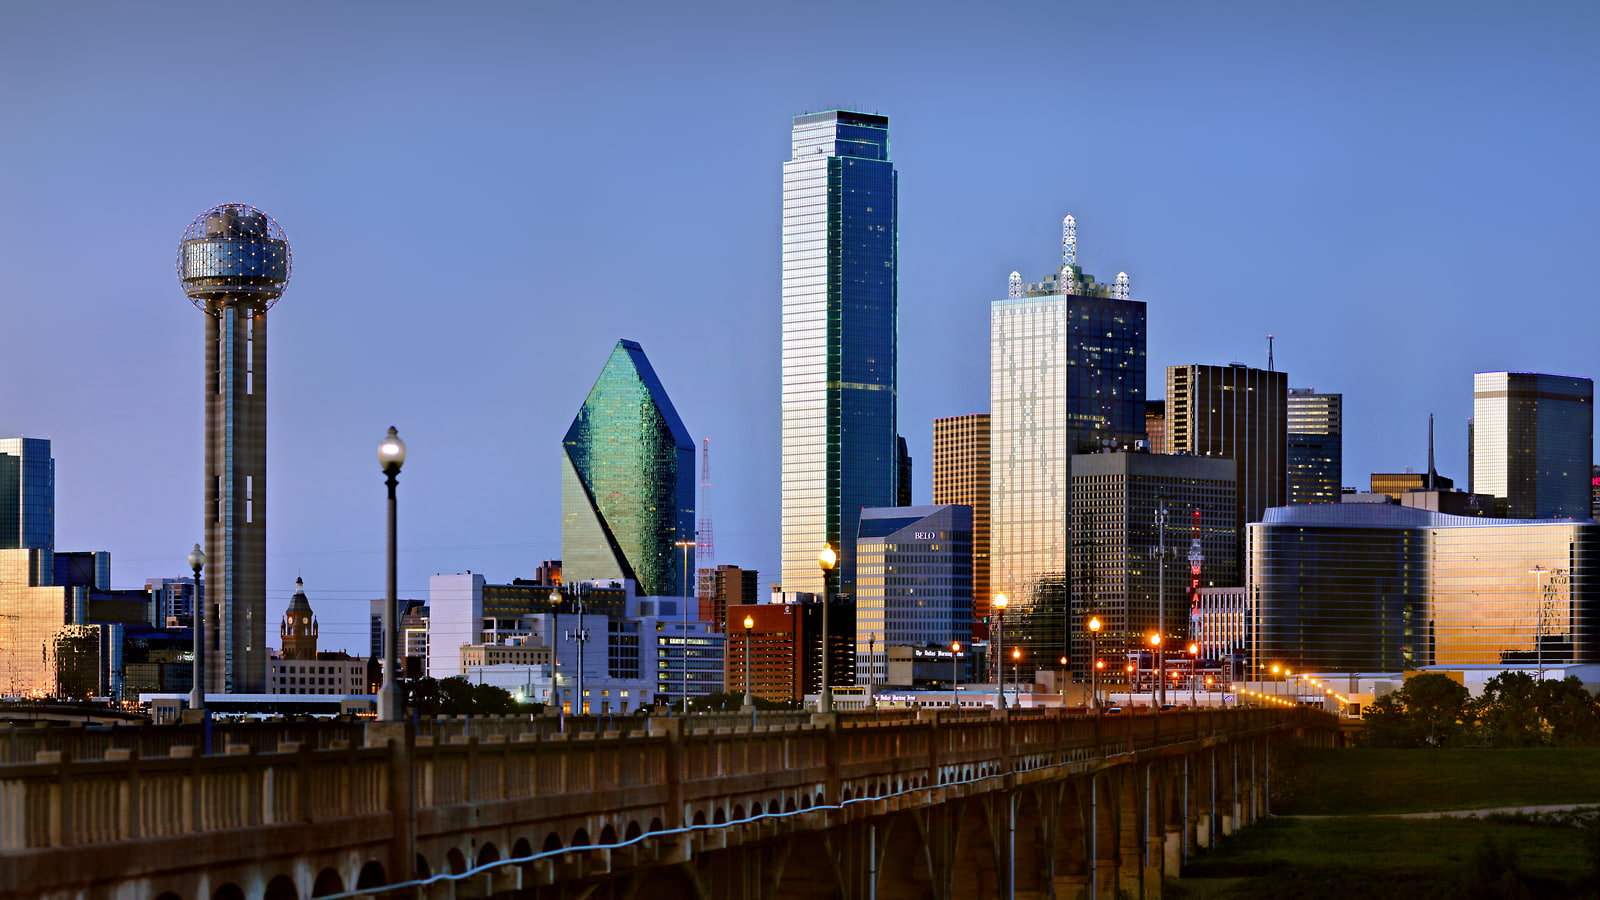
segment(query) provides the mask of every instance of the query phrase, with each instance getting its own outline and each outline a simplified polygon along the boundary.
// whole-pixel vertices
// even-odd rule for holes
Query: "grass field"
[[[1181,881],[1168,881],[1166,896],[1180,900],[1303,900],[1378,896],[1406,900],[1430,898],[1600,898],[1600,830],[1588,819],[1569,816],[1406,819],[1389,817],[1400,813],[1516,806],[1600,803],[1600,787],[1592,775],[1600,765],[1600,751],[1537,748],[1528,750],[1406,751],[1343,750],[1302,752],[1284,772],[1291,795],[1275,801],[1275,817],[1225,841],[1216,851],[1193,855]]]
[[[1293,762],[1285,799],[1275,802],[1273,812],[1302,815],[1384,815],[1441,810],[1478,809],[1521,805],[1600,804],[1600,748],[1530,748],[1526,749],[1412,750],[1303,750]]]

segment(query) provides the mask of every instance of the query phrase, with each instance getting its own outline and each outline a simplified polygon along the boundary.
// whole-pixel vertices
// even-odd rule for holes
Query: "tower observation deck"
[[[224,204],[201,213],[183,233],[177,260],[178,277],[188,298],[207,315],[204,347],[206,432],[204,498],[205,548],[207,556],[203,599],[207,628],[207,691],[265,693],[267,671],[265,593],[266,479],[266,313],[280,297],[292,273],[292,253],[281,226],[260,210],[244,204]]]

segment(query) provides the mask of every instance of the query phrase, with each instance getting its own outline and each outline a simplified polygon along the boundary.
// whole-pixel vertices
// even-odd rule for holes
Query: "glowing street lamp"
[[[953,708],[959,710],[959,667],[962,644],[958,641],[951,644],[952,657],[953,661],[952,666]]]
[[[1157,686],[1151,700],[1159,706],[1165,704],[1165,679],[1164,654],[1161,649],[1162,641],[1162,635],[1159,631],[1150,635],[1149,642],[1156,658],[1157,670]]]
[[[1191,664],[1189,675],[1189,679],[1191,691],[1191,707],[1196,707],[1196,683],[1198,672],[1198,644],[1191,642],[1188,647]]]
[[[830,713],[834,711],[831,687],[831,681],[828,613],[829,609],[829,587],[830,579],[837,564],[838,556],[830,544],[825,543],[817,558],[823,581],[822,604],[822,652],[821,656],[822,684],[818,702],[819,712]]]
[[[1091,616],[1087,624],[1091,639],[1091,659],[1094,664],[1090,669],[1091,679],[1091,708],[1095,710],[1099,709],[1097,671],[1101,665],[1098,655],[1097,646],[1098,634],[1102,627],[1102,623],[1097,616]]]
[[[751,679],[751,635],[754,624],[753,616],[747,615],[743,621],[745,633],[745,671],[744,675],[745,689],[744,705],[750,709],[752,718],[752,728],[756,725],[755,708],[753,702]]]
[[[1014,647],[1011,653],[1013,664],[1013,683],[1020,685],[1020,661],[1022,654],[1021,649]],[[1019,695],[1016,703],[1020,706],[1020,686],[1018,690]],[[1002,694],[1004,689],[1002,684]]]
[[[993,605],[997,612],[998,626],[996,632],[996,658],[998,674],[997,708],[1004,709],[1006,706],[1004,680],[1004,662],[1003,631],[1004,615],[1009,602],[1005,594],[1001,593],[994,597]]]
[[[386,478],[387,496],[387,588],[386,592],[383,678],[378,697],[378,721],[383,722],[401,722],[401,705],[398,683],[398,655],[399,619],[397,581],[397,504],[396,495],[398,475],[406,458],[406,445],[398,436],[396,429],[391,426],[377,448],[380,467]]]

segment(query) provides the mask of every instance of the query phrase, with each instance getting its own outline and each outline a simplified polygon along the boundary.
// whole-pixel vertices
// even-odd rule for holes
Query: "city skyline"
[[[643,338],[684,419],[713,444],[718,559],[778,576],[779,178],[793,116],[840,106],[881,112],[893,120],[900,195],[899,428],[917,461],[913,502],[929,503],[932,419],[987,411],[986,305],[1009,270],[1033,271],[1063,211],[1095,224],[1084,250],[1098,272],[1128,271],[1149,312],[1149,365],[1264,363],[1268,331],[1291,384],[1345,395],[1345,484],[1365,485],[1367,473],[1426,468],[1426,415],[1437,412],[1439,472],[1466,483],[1465,432],[1475,372],[1536,371],[1595,377],[1582,335],[1597,328],[1582,262],[1595,227],[1583,217],[1600,193],[1580,154],[1596,135],[1580,86],[1595,83],[1595,11],[1575,6],[1528,11],[1367,5],[1308,12],[1253,5],[1212,12],[1167,5],[1136,11],[1021,6],[1007,14],[913,16],[905,7],[852,11],[858,24],[901,37],[866,61],[821,40],[832,16],[783,23],[793,40],[818,45],[822,72],[795,73],[762,50],[777,24],[758,12],[630,8],[629,27],[614,32],[595,11],[461,12],[357,5],[335,10],[223,11],[213,16],[102,6],[91,17],[26,6],[0,11],[1,102],[16,139],[3,148],[0,290],[12,315],[0,375],[19,387],[0,411],[0,432],[52,438],[57,467],[57,546],[112,551],[118,588],[188,573],[183,559],[197,539],[204,437],[192,349],[202,328],[171,284],[171,238],[196,209],[247,201],[284,220],[298,255],[293,303],[274,313],[268,452],[274,507],[267,552],[267,617],[277,620],[303,572],[329,649],[364,648],[366,601],[382,594],[383,487],[371,449],[393,423],[413,451],[400,481],[401,596],[423,597],[432,572],[486,571],[497,582],[525,576],[560,547],[559,434],[618,337]],[[213,43],[268,59],[276,120],[244,170],[227,154],[196,153],[175,112],[238,103],[234,83],[194,75],[193,49]],[[1507,289],[1484,278],[1486,250],[1496,269],[1537,284],[1558,327],[1500,328]],[[1120,50],[1095,71],[1015,51],[1015,33],[1063,34]],[[622,121],[650,140],[578,143]],[[92,256],[81,251],[87,221],[107,228]],[[683,209],[667,228],[654,227],[652,208]],[[1395,340],[1407,328],[1425,332],[1427,347]],[[684,117],[688,102],[725,114]],[[604,61],[583,48],[606,34]]]

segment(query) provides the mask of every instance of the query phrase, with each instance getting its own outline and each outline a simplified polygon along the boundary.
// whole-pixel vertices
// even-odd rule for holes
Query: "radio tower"
[[[697,593],[702,620],[705,620],[715,594],[715,570],[713,528],[711,512],[711,482],[709,458],[709,438],[704,438],[702,450],[702,464],[698,504],[700,512],[697,529],[696,559],[700,566],[697,573]]]

